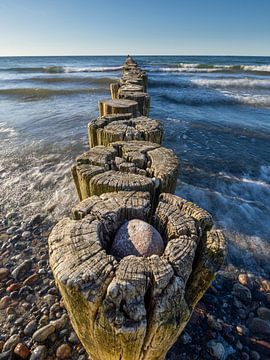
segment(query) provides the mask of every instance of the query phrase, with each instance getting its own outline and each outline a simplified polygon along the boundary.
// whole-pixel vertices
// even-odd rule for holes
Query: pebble
[[[10,272],[8,268],[0,268],[0,281],[1,281],[7,278],[8,277]]]
[[[240,284],[250,288],[252,288],[252,283],[248,275],[246,274],[241,274],[238,276],[238,280]]]
[[[14,351],[15,354],[19,356],[19,357],[23,359],[27,359],[29,356],[31,352],[30,351],[23,343],[18,343],[15,348]]]
[[[250,320],[248,324],[249,330],[253,333],[257,335],[266,336],[270,336],[270,326],[269,322],[266,321],[259,318],[254,318]]]
[[[5,343],[3,347],[3,351],[2,349],[3,352],[10,350],[13,350],[15,347],[20,341],[20,336],[17,334],[15,334],[11,336],[10,337]]]
[[[60,345],[57,349],[56,354],[58,358],[63,359],[68,359],[70,357],[71,353],[71,349],[69,345],[67,344],[64,344]]]
[[[30,358],[30,360],[45,360],[47,356],[47,349],[45,345],[38,345],[32,352]]]
[[[259,353],[255,351],[251,351],[250,353],[251,359],[258,360],[260,360],[261,357],[260,357]]]
[[[248,328],[244,325],[237,325],[236,328],[236,330],[238,334],[247,336],[249,333],[249,332]]]
[[[70,334],[70,335],[68,339],[69,342],[73,344],[79,344],[80,342],[78,338],[76,333],[73,330]],[[191,337],[185,332],[182,336],[182,338],[186,335],[190,337],[191,340]]]
[[[257,309],[257,313],[259,317],[260,318],[264,320],[268,320],[269,322],[270,318],[270,309],[269,309],[265,307],[260,307]]]
[[[55,328],[57,330],[63,329],[66,325],[68,321],[68,316],[67,314],[63,314],[60,319],[59,319],[52,321],[51,322],[51,323]]]
[[[6,309],[10,303],[11,301],[11,297],[7,295],[3,297],[0,301],[0,310]]]
[[[32,235],[30,231],[24,231],[22,234],[22,238],[25,239],[29,239],[31,236]]]
[[[222,329],[222,325],[219,321],[215,320],[213,316],[212,317],[211,315],[207,317],[207,322],[210,328],[217,331],[221,331]]]
[[[35,332],[32,337],[34,341],[41,342],[45,341],[55,330],[55,326],[53,324],[49,324],[47,325],[46,325],[36,331]]]
[[[35,320],[33,320],[29,322],[24,329],[24,334],[29,337],[33,335],[33,334],[37,329],[37,324]]]
[[[39,280],[39,275],[36,273],[33,274],[28,277],[23,281],[23,285],[32,285],[37,282],[38,278]]]
[[[261,284],[260,282],[261,288],[262,290],[268,293],[269,291],[270,293],[270,281],[266,279],[261,280]]]
[[[219,342],[214,341],[216,340],[212,340],[206,344],[210,353],[215,359],[222,360],[224,358],[225,352],[224,346]]]
[[[16,234],[19,228],[18,226],[11,226],[6,232],[6,234],[11,235]]]
[[[237,298],[245,303],[250,302],[250,301],[252,298],[251,292],[246,286],[236,283],[233,287],[233,295],[237,297]]]
[[[25,260],[12,271],[12,276],[13,276],[15,280],[22,280],[25,276],[30,270],[32,266],[32,261],[30,260]]]

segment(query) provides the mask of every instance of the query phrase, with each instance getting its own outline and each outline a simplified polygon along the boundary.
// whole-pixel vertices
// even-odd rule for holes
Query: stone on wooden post
[[[98,145],[102,145],[106,146],[113,142],[124,140],[124,141],[137,140],[150,141],[161,145],[163,134],[163,128],[160,122],[146,117],[131,118],[131,114],[123,114],[121,115],[108,115],[91,121],[88,125],[88,135],[90,148]]]
[[[108,147],[102,146],[96,146],[80,156],[76,160],[76,164],[72,168],[72,173],[79,197],[81,200],[93,195],[99,195],[106,192],[111,192],[124,190],[149,192],[154,205],[160,192],[169,192],[173,193],[175,191],[179,168],[179,162],[173,151],[157,144],[145,141],[122,141],[111,143]]]
[[[133,117],[137,117],[138,115],[138,104],[136,101],[123,99],[107,99],[103,100],[99,100],[99,113],[101,117],[106,115],[113,114],[120,114],[131,113]]]
[[[194,307],[208,287],[222,263],[224,254],[224,237],[219,230],[211,230],[212,220],[209,214],[195,205],[171,194],[161,194],[156,211],[152,217],[149,194],[138,192],[119,192],[91,197],[81,202],[74,210],[75,221],[66,217],[55,226],[49,238],[50,263],[56,283],[61,293],[73,327],[84,347],[92,360],[163,360],[167,352],[180,335],[188,321]],[[145,235],[145,241],[150,242],[147,248],[141,242],[140,230],[141,220],[152,225],[154,229]],[[128,241],[124,256],[117,247],[120,231],[121,242]],[[157,239],[163,243],[156,252],[154,243]],[[123,233],[123,227],[132,227],[132,233]],[[145,224],[145,228],[151,229],[150,225]]]

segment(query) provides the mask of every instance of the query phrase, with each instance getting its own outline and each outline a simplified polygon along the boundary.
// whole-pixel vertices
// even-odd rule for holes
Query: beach
[[[176,194],[195,202],[212,213],[217,228],[222,228],[227,238],[227,256],[223,269],[198,306],[184,333],[168,355],[167,359],[250,359],[266,359],[270,351],[270,345],[267,339],[270,333],[268,309],[270,302],[269,262],[270,158],[270,57],[197,57],[173,56],[147,57],[134,57],[149,76],[149,94],[151,98],[150,117],[161,120],[165,130],[164,146],[174,150],[180,160],[181,169]],[[0,319],[1,329],[0,342],[7,353],[15,343],[22,343],[28,348],[40,342],[39,354],[31,359],[52,359],[66,351],[72,359],[87,359],[84,351],[70,325],[58,291],[55,287],[48,263],[47,238],[52,226],[64,216],[69,215],[72,207],[78,202],[70,170],[76,156],[87,149],[87,135],[85,129],[89,120],[98,117],[97,102],[100,97],[109,97],[109,84],[119,77],[124,57],[35,57],[31,58],[0,58],[0,119],[1,249],[0,275],[1,287]],[[35,333],[44,327],[48,333],[44,341],[36,340]],[[54,328],[47,325],[56,320]],[[30,332],[24,330],[30,323]]]

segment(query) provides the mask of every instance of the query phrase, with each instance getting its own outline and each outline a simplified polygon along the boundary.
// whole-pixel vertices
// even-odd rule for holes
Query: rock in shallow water
[[[111,250],[111,254],[119,258],[122,258],[129,255],[142,256],[161,255],[164,250],[164,243],[162,238],[158,231],[151,225],[141,220],[137,219],[133,219],[124,223],[118,230],[114,239]]]

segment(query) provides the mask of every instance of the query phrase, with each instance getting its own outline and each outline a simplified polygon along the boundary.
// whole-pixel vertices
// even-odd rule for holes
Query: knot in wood
[[[162,238],[159,232],[150,224],[144,221],[137,219],[132,219],[134,220],[127,221],[119,228],[116,234],[112,245],[111,252],[115,257],[120,258],[131,255],[148,257],[152,255],[162,255],[164,248],[164,243]]]

